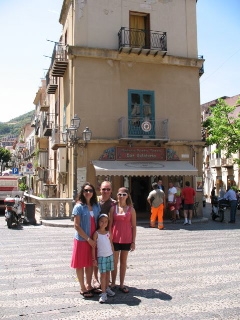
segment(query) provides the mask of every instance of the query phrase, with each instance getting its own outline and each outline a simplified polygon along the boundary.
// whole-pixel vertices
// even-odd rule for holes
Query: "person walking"
[[[225,193],[224,198],[224,199],[229,200],[230,204],[230,221],[227,223],[235,223],[235,220],[237,208],[237,196],[235,191],[231,188],[229,188],[229,190]]]
[[[99,215],[98,224],[98,228],[95,232],[93,236],[93,240],[97,243],[97,261],[96,258],[96,252],[95,248],[92,248],[92,255],[93,265],[98,267],[100,274],[101,288],[102,292],[100,295],[99,302],[104,304],[107,300],[107,296],[113,297],[116,294],[109,288],[110,272],[114,270],[113,247],[112,242],[108,228],[109,218],[107,214],[103,213]]]
[[[187,225],[187,224],[191,225],[192,223],[192,219],[193,209],[195,198],[196,193],[194,189],[191,187],[190,186],[190,182],[188,181],[186,181],[185,186],[182,190],[181,194],[184,202],[184,223],[182,224]]]
[[[93,267],[92,254],[92,248],[95,248],[96,244],[92,237],[96,229],[97,224],[97,220],[100,212],[100,207],[98,203],[97,198],[96,192],[92,184],[86,182],[81,188],[81,190],[77,199],[77,202],[73,209],[74,223],[75,233],[72,256],[71,267],[76,269],[77,278],[80,284],[80,294],[85,298],[89,298],[93,297],[92,286],[91,284],[92,280]],[[86,279],[86,284],[85,281],[85,277]]]
[[[112,239],[114,248],[114,271],[111,272],[112,278],[111,288],[116,288],[116,281],[118,266],[119,258],[120,260],[120,283],[119,290],[124,293],[128,293],[129,289],[125,286],[124,282],[126,273],[128,253],[135,250],[136,230],[136,212],[133,206],[130,194],[128,188],[122,187],[118,189],[117,197],[118,203],[110,209],[110,214],[109,229],[112,235]]]
[[[147,200],[151,207],[150,227],[155,228],[155,224],[157,219],[158,219],[158,228],[159,230],[163,230],[164,229],[163,220],[163,211],[166,204],[164,191],[158,188],[158,183],[154,182],[152,185],[153,190],[150,192],[147,198]]]

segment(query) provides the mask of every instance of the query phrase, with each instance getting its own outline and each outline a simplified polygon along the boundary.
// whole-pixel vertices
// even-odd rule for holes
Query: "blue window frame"
[[[129,90],[128,93],[128,136],[134,138],[155,138],[155,110],[154,91],[134,90]]]

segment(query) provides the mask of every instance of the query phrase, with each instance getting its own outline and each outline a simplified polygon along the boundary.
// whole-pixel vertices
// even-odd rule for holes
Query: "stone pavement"
[[[195,223],[190,226],[184,226],[180,223],[174,224],[166,224],[166,230],[151,229],[143,225],[137,226],[136,250],[129,254],[126,284],[130,289],[130,294],[124,294],[116,289],[116,296],[108,299],[108,303],[102,305],[98,303],[98,296],[88,300],[83,299],[79,292],[79,285],[76,280],[75,271],[69,267],[70,263],[74,230],[70,228],[49,227],[44,225],[24,226],[20,228],[8,229],[2,215],[0,217],[1,248],[0,253],[0,319],[64,319],[68,320],[79,319],[141,319],[186,320],[190,319],[201,320],[208,319],[235,320],[240,319],[240,216],[238,211],[236,224],[221,223],[210,219],[205,223]],[[207,208],[205,215],[210,217]]]

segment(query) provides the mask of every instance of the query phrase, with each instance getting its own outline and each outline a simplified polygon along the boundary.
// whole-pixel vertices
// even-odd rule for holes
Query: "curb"
[[[72,221],[69,219],[63,219],[57,220],[59,219],[55,219],[53,220],[41,220],[40,223],[45,226],[53,227],[72,228],[74,227],[73,221]],[[197,218],[192,220],[193,222],[193,224],[198,223],[207,223],[209,219],[204,217],[200,218]],[[137,226],[148,225],[149,225],[149,220],[141,220],[137,221]],[[171,220],[166,220],[165,219],[164,224],[170,224],[181,225],[183,224],[183,220],[180,220],[173,224],[172,222]]]

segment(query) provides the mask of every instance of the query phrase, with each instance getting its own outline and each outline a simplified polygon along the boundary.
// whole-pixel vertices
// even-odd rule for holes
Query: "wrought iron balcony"
[[[48,114],[44,119],[43,122],[43,136],[48,136],[48,137],[52,135],[52,121],[51,123],[50,118]]]
[[[232,167],[234,164],[233,158],[225,158],[223,159],[222,160],[222,166],[227,167]]]
[[[50,94],[55,94],[56,91],[58,86],[57,82],[57,78],[52,76],[50,76],[50,69],[46,75],[46,81],[47,93]]]
[[[167,36],[166,32],[148,30],[138,29],[134,29],[122,27],[118,33],[119,45],[119,52],[123,51],[129,53],[134,52],[139,54],[143,53],[147,55],[151,54],[155,56],[159,53],[164,56],[166,55],[167,51]]]
[[[221,158],[217,158],[215,159],[211,159],[210,162],[210,166],[213,167],[221,167],[222,163],[222,159]]]
[[[51,64],[50,69],[51,67],[52,76],[57,77],[63,77],[68,65],[68,61],[67,57],[66,46],[65,44],[57,43],[55,43],[55,44],[52,56]]]
[[[156,140],[167,141],[169,140],[168,133],[168,119],[145,120],[147,118],[135,117],[130,118],[122,117],[118,120],[119,128],[119,139],[124,139],[147,140]]]
[[[52,131],[52,137],[51,144],[52,142],[51,149],[53,150],[57,150],[58,148],[66,146],[66,143],[63,142],[61,133],[63,130],[58,129],[60,128],[54,128]]]
[[[201,77],[204,73],[204,63],[203,63],[201,68],[199,70],[199,76]],[[199,55],[198,57],[199,59],[203,59],[203,55]]]

